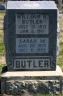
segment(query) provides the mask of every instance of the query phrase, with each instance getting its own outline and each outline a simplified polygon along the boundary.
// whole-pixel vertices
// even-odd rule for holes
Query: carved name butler
[[[41,2],[42,3],[35,1],[37,2],[34,3],[30,1],[27,7],[27,1],[25,1],[25,5],[23,1],[22,0],[20,7],[16,6],[18,7],[14,8],[15,7],[14,5],[13,10],[9,3],[8,1],[7,10],[7,24],[9,27],[6,33],[8,38],[7,41],[5,39],[5,43],[7,50],[7,55],[6,53],[7,59],[8,70],[54,70],[56,69],[56,65],[57,49],[57,9],[55,5],[54,5],[55,7],[54,8],[50,6],[48,7],[47,8],[41,5],[43,3]],[[31,8],[30,5],[33,5]],[[52,3],[54,4],[53,1]],[[10,19],[11,17],[11,21]],[[35,7],[34,5],[35,4]],[[37,5],[39,6],[36,6]]]
[[[14,69],[19,69],[17,68],[22,69],[20,68],[25,69],[33,69],[34,67],[35,70],[39,68],[40,69],[50,69],[51,65],[50,67],[50,59],[23,59],[19,58],[21,59],[14,59]]]

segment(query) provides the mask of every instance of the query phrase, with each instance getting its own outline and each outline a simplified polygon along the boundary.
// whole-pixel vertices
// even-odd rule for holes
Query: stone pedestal
[[[39,93],[44,94],[62,94],[63,92],[63,74],[60,68],[58,67],[60,66],[57,66],[56,71],[25,71],[27,72],[23,71],[19,71],[9,72],[7,70],[7,73],[4,67],[3,70],[3,71],[1,75],[1,90],[2,94],[6,94],[10,95],[8,94],[14,95],[29,94],[35,94]]]

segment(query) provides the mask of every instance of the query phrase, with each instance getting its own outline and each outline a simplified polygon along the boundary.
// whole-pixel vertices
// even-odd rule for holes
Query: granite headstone
[[[34,2],[30,1],[31,2],[23,1],[9,1],[7,5],[7,9],[5,19],[6,23],[4,26],[4,41],[6,48],[6,59],[8,70],[54,70],[56,69],[57,55],[57,10],[56,6],[53,1],[51,2],[52,1],[38,1]],[[52,6],[50,6],[51,4],[52,3]]]
[[[5,11],[5,7],[4,6],[0,4],[0,11]]]
[[[23,95],[30,94],[30,95],[39,93],[44,94],[62,94],[63,90],[63,74],[59,66],[56,66],[57,56],[59,52],[58,50],[59,44],[59,19],[57,9],[55,4],[53,1],[47,2],[49,1],[31,1],[33,2],[29,1],[9,1],[7,4],[6,17],[5,15],[4,24],[4,42],[6,50],[6,58],[7,66],[2,68],[1,81],[1,92],[2,94],[15,95]],[[28,71],[23,71],[26,70]]]

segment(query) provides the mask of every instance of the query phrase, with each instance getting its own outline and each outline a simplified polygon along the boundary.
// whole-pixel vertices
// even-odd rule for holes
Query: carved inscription
[[[16,53],[48,53],[49,51],[49,39],[47,38],[16,38]]]
[[[49,34],[49,15],[47,14],[16,14],[16,34]]]
[[[14,68],[12,69],[22,69],[20,68],[25,69],[38,69],[36,68],[41,69],[50,69],[50,59],[14,59]]]

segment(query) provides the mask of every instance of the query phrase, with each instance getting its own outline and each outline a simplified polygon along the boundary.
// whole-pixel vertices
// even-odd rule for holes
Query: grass
[[[4,59],[5,59],[5,48],[3,40],[4,35],[3,30],[3,23],[0,23],[0,73],[1,75],[2,67],[6,65],[6,63]],[[63,28],[61,28],[60,31],[60,49],[57,61],[57,65],[61,67],[60,68],[62,69],[63,72]],[[47,94],[49,95],[35,94],[37,95],[33,95],[33,96],[63,96],[63,95],[51,95]],[[0,20],[3,20],[4,18],[5,12],[1,12],[0,15]],[[62,18],[60,20],[60,24],[59,22],[60,27],[63,27],[63,15],[62,13]],[[11,95],[7,95],[3,94],[5,95],[0,95],[1,96],[9,96]],[[22,95],[23,96],[32,96],[32,95]],[[14,96],[16,96],[15,94]],[[13,95],[12,94],[12,96],[13,96]]]
[[[5,56],[5,48],[3,40],[4,35],[3,30],[3,23],[0,22],[0,74],[1,74],[2,68],[2,67],[6,65],[6,62],[4,62]],[[5,12],[0,12],[0,21],[2,20],[3,22],[4,18]]]
[[[35,94],[37,95],[33,95],[33,96],[63,96],[63,95],[58,95],[46,94],[48,95],[44,94],[43,95],[41,94]],[[23,96],[32,96],[32,95],[22,95]]]
[[[5,13],[6,12],[0,12],[0,21],[3,21]]]
[[[63,18],[63,14],[61,19],[60,17],[60,19],[59,26],[62,27],[63,27],[63,20],[62,22]]]
[[[61,10],[63,10],[63,6],[62,5]]]
[[[60,49],[57,61],[57,65],[61,67],[61,68],[63,72],[63,28],[61,28],[60,31],[60,46],[59,51]],[[63,15],[62,13],[62,18],[60,18],[59,26],[62,27],[63,27]]]
[[[0,57],[3,56],[5,56],[5,48],[3,40],[3,30],[0,30]]]

